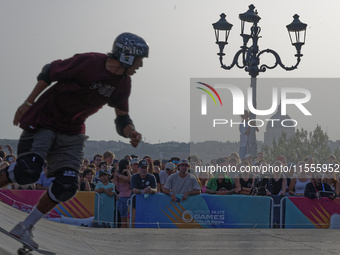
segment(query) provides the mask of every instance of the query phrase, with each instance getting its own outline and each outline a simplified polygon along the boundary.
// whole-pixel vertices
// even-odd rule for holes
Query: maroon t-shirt
[[[83,54],[78,54],[66,60],[57,60],[51,63],[50,70],[50,79],[57,82],[41,95],[38,99],[22,118],[20,122],[20,127],[27,131],[33,132],[43,127],[69,134],[74,134],[85,133],[85,121],[88,117],[96,112],[105,104],[128,112],[128,100],[131,89],[131,80],[129,75],[120,76],[114,75],[106,69],[106,65],[107,55],[99,53],[85,53]]]

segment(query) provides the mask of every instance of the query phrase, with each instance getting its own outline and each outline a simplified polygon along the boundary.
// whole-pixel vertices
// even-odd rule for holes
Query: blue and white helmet
[[[115,40],[113,44],[112,53],[112,54],[124,67],[129,68],[133,63],[136,57],[148,57],[149,51],[149,47],[148,45],[143,38],[131,33],[121,33]]]

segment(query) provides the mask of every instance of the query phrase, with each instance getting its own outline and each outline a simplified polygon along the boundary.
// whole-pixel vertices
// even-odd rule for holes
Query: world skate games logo
[[[191,113],[201,115],[197,117],[212,117],[206,118],[204,122],[208,121],[211,127],[215,128],[219,126],[230,127],[249,124],[247,125],[260,128],[268,124],[273,127],[279,125],[283,127],[297,127],[299,123],[298,119],[289,117],[292,112],[297,116],[301,116],[305,117],[312,116],[311,112],[308,108],[308,104],[312,98],[311,93],[308,88],[293,86],[288,81],[286,83],[279,79],[277,83],[274,78],[269,81],[265,79],[257,82],[259,84],[250,83],[250,79],[236,79],[230,80],[213,79],[206,81],[198,81],[192,80],[191,82],[196,91],[191,88],[191,99],[196,105],[191,104]],[[244,113],[246,109],[251,113],[249,119],[242,119],[240,118]],[[276,111],[280,116],[280,118],[270,118]],[[199,113],[192,108],[200,109]],[[252,87],[258,85],[257,89]]]
[[[225,222],[225,211],[223,210],[196,210],[190,211],[192,210],[187,210],[183,212],[182,217],[183,222],[188,223],[192,222],[194,220],[198,223],[202,225],[211,224],[224,224]]]

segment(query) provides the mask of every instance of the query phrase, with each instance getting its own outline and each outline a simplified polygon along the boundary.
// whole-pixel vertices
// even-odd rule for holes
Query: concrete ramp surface
[[[36,225],[34,232],[34,238],[39,244],[41,249],[48,250],[61,255],[122,254],[196,254],[244,254],[248,255],[259,254],[281,254],[290,255],[297,254],[301,255],[306,254],[340,254],[340,231],[336,230],[270,229],[124,229],[90,228],[81,227],[52,222],[44,219]],[[27,214],[0,202],[0,226],[8,231],[18,222],[24,219]],[[22,244],[0,232],[0,255],[13,255]]]

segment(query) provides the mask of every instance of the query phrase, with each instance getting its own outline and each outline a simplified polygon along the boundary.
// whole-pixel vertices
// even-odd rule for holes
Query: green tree
[[[328,156],[332,153],[330,149],[328,144],[329,138],[327,134],[322,129],[319,125],[312,131],[308,132],[302,128],[301,130],[297,129],[295,133],[291,138],[287,138],[286,133],[283,132],[277,142],[274,139],[272,148],[266,145],[262,147],[262,151],[265,153],[265,157],[269,162],[273,162],[280,155],[284,155],[287,159],[288,162],[293,162],[297,163],[299,161],[304,160],[305,157],[310,155],[315,159],[316,163],[326,163]],[[340,154],[340,150],[337,148],[334,154]]]

